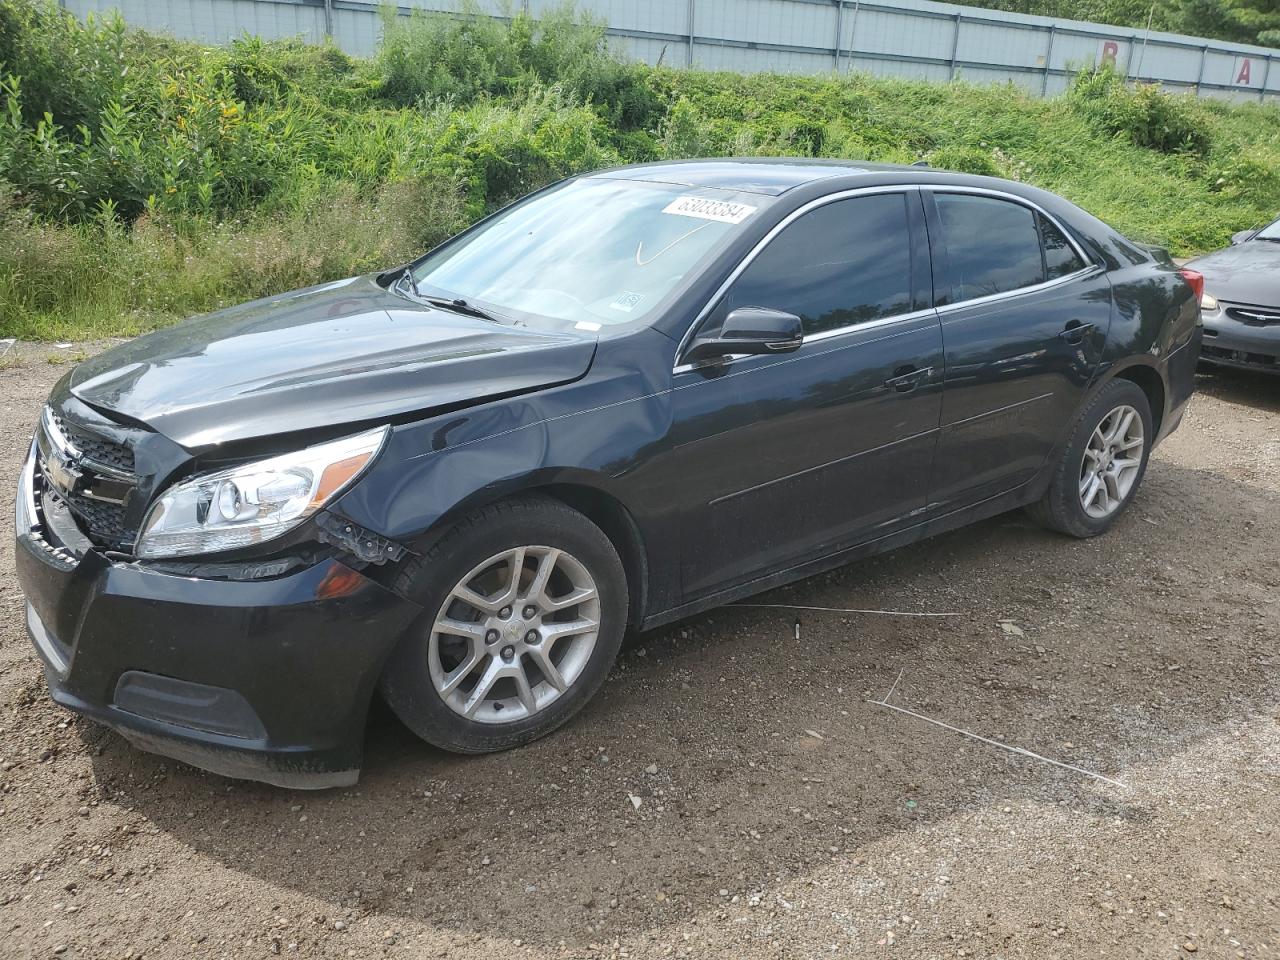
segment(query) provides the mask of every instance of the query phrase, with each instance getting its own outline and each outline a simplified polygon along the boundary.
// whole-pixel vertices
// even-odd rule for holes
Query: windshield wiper
[[[452,298],[422,294],[418,293],[415,286],[414,291],[418,299],[432,306],[458,313],[498,323],[502,322],[502,318],[473,304],[462,298]]]
[[[420,293],[411,267],[406,267],[394,282],[397,287],[404,285],[415,299],[435,307],[497,323],[503,322],[503,318],[479,307],[462,298],[456,298]]]

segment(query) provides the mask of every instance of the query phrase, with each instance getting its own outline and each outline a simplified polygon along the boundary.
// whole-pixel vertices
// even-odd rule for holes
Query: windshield
[[[723,247],[770,199],[732,191],[602,178],[572,181],[511,207],[484,225],[428,257],[412,271],[418,292],[425,297],[443,297],[485,308],[501,319],[510,318],[541,326],[566,326],[589,331],[646,319],[683,280]]]
[[[1272,240],[1280,241],[1280,218],[1258,232],[1253,239]]]

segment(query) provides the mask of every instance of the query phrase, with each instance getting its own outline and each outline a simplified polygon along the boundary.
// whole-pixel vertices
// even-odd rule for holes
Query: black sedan
[[[1188,266],[1205,276],[1205,290],[1202,301],[1205,340],[1201,359],[1214,365],[1280,373],[1280,219],[1260,229],[1242,231],[1233,236],[1231,246],[1190,262]]]
[[[1063,199],[1022,184],[915,168],[798,161],[733,161],[660,164],[611,170],[562,181],[504,209],[408,266],[237,306],[119,346],[75,368],[51,393],[21,477],[16,526],[27,622],[56,701],[113,727],[139,746],[226,774],[304,788],[352,783],[359,774],[365,718],[375,689],[421,738],[452,751],[484,752],[523,744],[569,720],[602,684],[628,628],[642,630],[1013,508],[1028,507],[1047,527],[1081,538],[1105,532],[1135,496],[1153,447],[1180,424],[1201,343],[1200,277],[1133,243]]]

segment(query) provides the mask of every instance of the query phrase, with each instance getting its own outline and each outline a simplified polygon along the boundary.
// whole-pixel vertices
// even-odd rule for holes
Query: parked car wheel
[[[1143,391],[1131,381],[1116,379],[1105,385],[1081,413],[1044,497],[1028,509],[1034,518],[1045,526],[1072,536],[1084,538],[1095,536],[1109,529],[1133,498],[1144,476],[1154,435],[1150,405]]]
[[[459,522],[432,549],[405,567],[397,587],[422,604],[425,613],[409,630],[387,663],[380,682],[382,693],[397,716],[422,739],[448,751],[482,753],[518,747],[550,732],[572,717],[601,686],[618,652],[626,626],[627,585],[621,561],[608,537],[586,517],[554,499],[540,497],[506,501],[479,509]]]

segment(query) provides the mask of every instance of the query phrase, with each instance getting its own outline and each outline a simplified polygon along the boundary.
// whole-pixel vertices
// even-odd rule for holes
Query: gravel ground
[[[559,734],[516,752],[467,760],[430,750],[375,705],[364,776],[358,787],[311,795],[224,779],[135,751],[116,735],[54,707],[24,633],[21,596],[11,572],[0,583],[0,956],[169,957],[780,957],[1280,957],[1280,379],[1206,375],[1183,428],[1158,451],[1137,502],[1108,537],[1081,543],[1045,533],[1014,513],[764,596],[769,602],[958,613],[953,619],[807,613],[774,610],[723,609],[635,639],[595,703]],[[18,345],[0,371],[0,481],[5,502],[39,404],[72,351]],[[891,703],[1122,781],[1118,786],[1025,758],[874,704],[899,678]],[[6,537],[0,569],[13,569]]]

